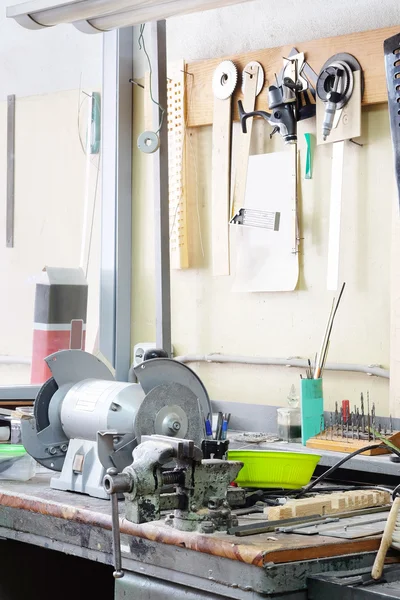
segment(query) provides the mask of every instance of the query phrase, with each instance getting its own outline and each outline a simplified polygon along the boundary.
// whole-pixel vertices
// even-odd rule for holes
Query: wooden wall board
[[[281,47],[257,50],[243,54],[189,63],[186,70],[194,76],[190,108],[187,118],[188,127],[211,125],[213,116],[213,96],[211,83],[214,70],[222,60],[232,60],[237,67],[240,74],[249,61],[256,60],[262,64],[265,74],[265,83],[264,88],[257,99],[256,108],[260,110],[268,110],[267,93],[268,86],[274,82],[275,74],[279,72],[283,66],[282,57],[287,56],[293,46],[300,52],[304,52],[306,60],[317,74],[326,60],[331,56],[339,52],[347,52],[354,55],[359,61],[363,69],[365,81],[365,90],[363,98],[363,105],[379,104],[387,101],[387,94],[384,63],[383,44],[385,39],[399,32],[400,26],[368,31],[306,42],[295,43]],[[233,98],[233,119],[238,120],[237,105],[237,100],[242,97],[239,84]]]

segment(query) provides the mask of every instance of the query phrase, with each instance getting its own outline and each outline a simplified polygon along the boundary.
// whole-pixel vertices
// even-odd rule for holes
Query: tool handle
[[[271,118],[271,113],[264,111],[259,111],[259,110],[248,112],[246,113],[244,109],[243,104],[241,100],[239,100],[238,103],[239,118],[241,123],[243,133],[247,133],[247,126],[246,122],[248,118],[258,116],[264,118],[269,123]]]
[[[112,478],[119,475],[117,468],[109,468],[103,482],[104,488],[110,496],[111,504],[112,527],[113,547],[113,554],[115,570],[114,570],[113,575],[115,579],[121,579],[124,575],[122,568],[120,533],[118,501],[118,493],[114,488]]]
[[[386,555],[392,540],[392,535],[395,527],[400,506],[400,497],[396,497],[391,508],[382,537],[380,546],[374,562],[371,575],[374,580],[377,580],[381,578],[383,571]]]
[[[124,573],[122,569],[121,549],[120,538],[119,516],[118,507],[118,497],[116,493],[112,493],[111,496],[112,518],[113,551],[114,559],[114,563],[115,569],[113,573],[114,578],[118,579],[123,577]]]
[[[343,422],[345,425],[348,421],[350,416],[350,405],[349,400],[342,400],[342,408]]]

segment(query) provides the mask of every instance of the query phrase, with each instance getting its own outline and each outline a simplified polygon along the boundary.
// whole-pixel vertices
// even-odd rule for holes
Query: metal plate
[[[320,71],[321,74],[329,65],[338,62],[344,62],[349,66],[352,71],[361,71],[361,98],[363,97],[364,89],[365,85],[362,68],[359,62],[353,55],[346,53],[338,53],[329,58],[324,64]],[[337,107],[340,108],[340,102]]]
[[[183,437],[194,441],[197,446],[201,446],[201,440],[205,438],[204,419],[197,395],[187,387],[179,383],[165,383],[154,388],[147,394],[140,407],[135,418],[134,429],[135,435],[139,444],[142,435],[152,435],[156,433],[157,423],[157,415],[161,410],[165,411],[165,407],[170,407],[171,412],[173,412],[173,406],[178,406],[185,413],[188,425],[186,435],[179,434],[175,437]]]
[[[371,568],[367,568],[312,575],[308,580],[308,598],[324,598],[324,600],[335,600],[340,597],[343,600],[366,600],[370,598],[372,600],[387,600],[396,598],[400,598],[400,570],[398,565],[385,565],[382,579],[378,581],[373,581],[371,577]]]
[[[143,362],[134,369],[135,374],[145,393],[147,394],[154,388],[160,385],[170,383],[178,383],[188,388],[195,394],[199,401],[202,409],[204,418],[212,412],[211,403],[207,392],[202,382],[195,372],[185,365],[172,359],[164,358],[157,358]]]
[[[67,383],[75,383],[87,379],[91,379],[114,380],[114,376],[104,363],[93,355],[87,352],[79,350],[64,350],[52,354],[45,359],[54,379],[59,387]]]
[[[7,182],[6,211],[6,248],[14,248],[14,234],[15,190],[15,95],[9,95],[7,98]]]
[[[307,527],[295,527],[291,528],[291,533],[303,535],[321,535],[345,539],[356,539],[382,533],[386,524],[388,516],[388,509],[382,507],[377,514],[368,514],[351,517],[343,519],[341,518],[339,522],[333,523],[317,523],[313,526]],[[336,517],[333,513],[330,517]]]
[[[217,99],[225,100],[229,98],[233,93],[236,87],[237,81],[237,71],[236,67],[232,61],[223,61],[218,65],[213,74],[212,87],[214,95]]]
[[[328,102],[328,93],[332,91],[333,75],[326,70],[331,67],[342,71],[342,75],[339,81],[338,91],[342,97],[335,105],[337,111],[344,107],[349,101],[352,95],[354,87],[354,82],[353,71],[350,65],[345,61],[332,61],[327,64],[326,68],[322,70],[319,76],[316,89],[318,97],[324,102]]]
[[[399,111],[400,91],[398,88],[399,82],[398,75],[400,71],[398,60],[400,60],[400,34],[390,37],[384,41],[384,49],[386,77],[388,96],[388,107],[390,119],[390,125],[395,168],[396,179],[398,194],[398,201],[400,205],[400,116]]]

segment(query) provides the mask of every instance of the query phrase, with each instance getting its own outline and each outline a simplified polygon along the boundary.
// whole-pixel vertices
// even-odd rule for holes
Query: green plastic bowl
[[[296,489],[308,484],[321,457],[319,455],[293,452],[266,451],[248,450],[229,450],[228,459],[240,461],[245,464],[237,476],[236,483],[243,487],[273,488]]]

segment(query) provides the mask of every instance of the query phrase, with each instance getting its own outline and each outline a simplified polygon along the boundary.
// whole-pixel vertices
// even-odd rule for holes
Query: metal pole
[[[167,59],[166,36],[166,21],[158,21],[150,24],[151,36],[151,51],[153,77],[152,82],[154,99],[165,109],[163,124],[159,133],[160,141],[160,149],[153,155],[154,165],[154,206],[155,228],[155,282],[156,304],[156,344],[158,348],[163,348],[170,356],[171,352],[171,311],[170,288],[170,258],[169,235],[169,201],[168,178],[168,139],[167,116]],[[158,106],[154,103],[153,114],[153,124],[158,127],[160,121],[161,113]]]
[[[133,27],[123,28],[103,34],[102,153],[102,207],[99,345],[101,353],[115,366],[117,380],[127,380],[130,365],[131,347],[131,299],[132,193],[132,87],[129,82],[133,74]]]
[[[7,185],[6,208],[6,248],[14,248],[14,223],[15,201],[15,95],[9,95],[7,98]]]

